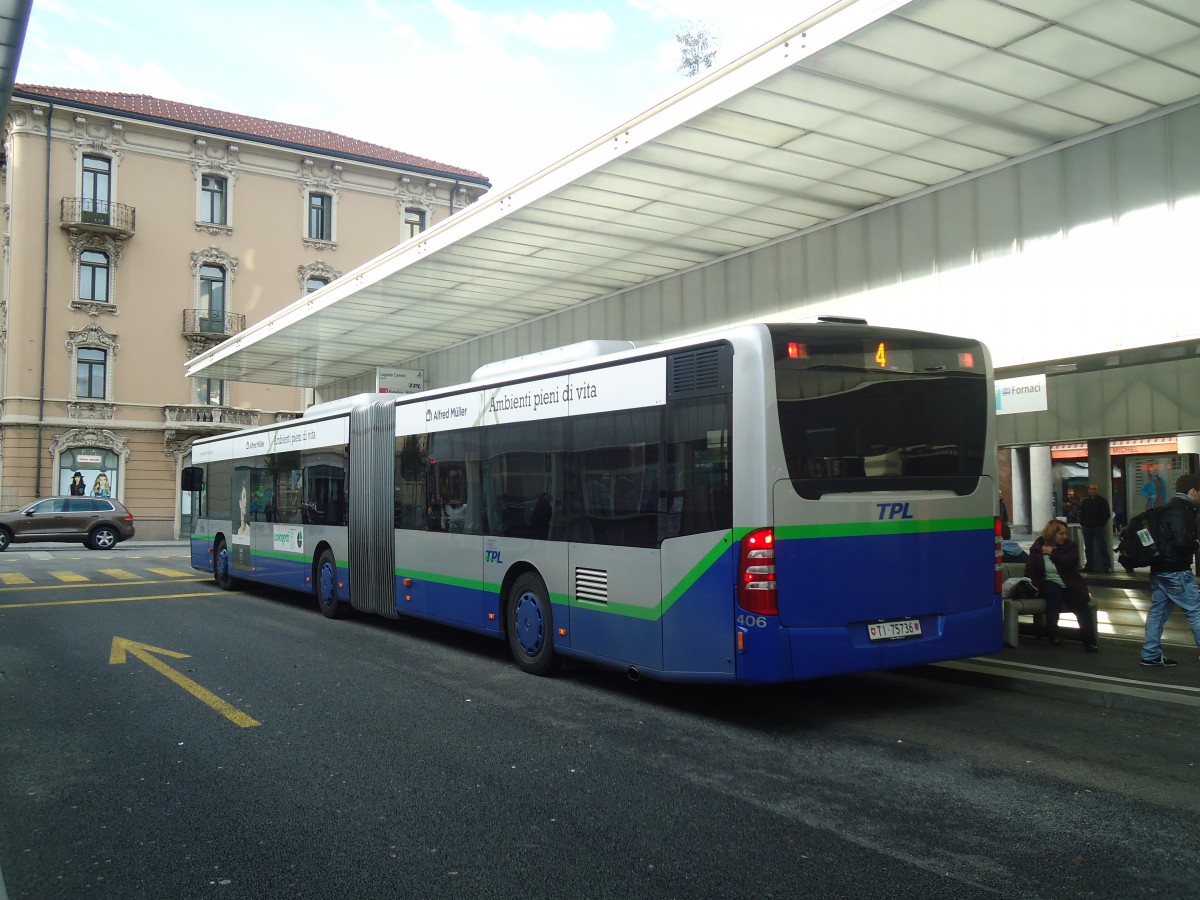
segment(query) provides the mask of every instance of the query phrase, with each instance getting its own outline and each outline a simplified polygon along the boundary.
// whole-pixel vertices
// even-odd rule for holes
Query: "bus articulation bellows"
[[[183,488],[193,492],[192,564],[227,589],[255,581],[313,594],[322,613],[334,618],[351,608],[391,617],[414,616],[506,639],[518,666],[533,674],[548,674],[566,656],[656,679],[770,683],[947,660],[998,651],[1002,645],[1001,600],[995,586],[995,461],[992,380],[987,350],[975,340],[841,322],[746,325],[647,346],[595,342],[484,367],[472,382],[410,395],[364,395],[313,407],[299,420],[195,441]]]

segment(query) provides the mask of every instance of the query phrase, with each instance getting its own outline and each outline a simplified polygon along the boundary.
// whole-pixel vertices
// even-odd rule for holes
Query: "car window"
[[[71,498],[67,500],[69,512],[104,512],[111,511],[113,507],[110,503],[104,500],[96,498]]]
[[[60,513],[65,511],[65,502],[64,498],[50,498],[33,505],[30,509],[37,515],[41,515],[53,513]]]

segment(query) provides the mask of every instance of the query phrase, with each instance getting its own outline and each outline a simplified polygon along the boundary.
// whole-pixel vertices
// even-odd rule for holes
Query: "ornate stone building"
[[[187,513],[178,487],[180,462],[195,437],[296,416],[307,400],[301,389],[185,378],[184,362],[472,203],[490,187],[485,176],[340,135],[137,95],[16,85],[6,123],[2,176],[4,189],[3,273],[0,283],[0,502],[5,508],[66,490],[73,472],[83,472],[89,492],[101,474],[134,514],[139,538],[176,538]]]

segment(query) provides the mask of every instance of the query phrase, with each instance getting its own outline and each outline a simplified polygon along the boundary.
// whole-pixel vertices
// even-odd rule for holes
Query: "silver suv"
[[[6,550],[12,542],[80,542],[94,550],[107,550],[124,540],[132,538],[135,532],[132,514],[120,503],[114,499],[95,497],[64,496],[40,499],[12,512],[0,513],[0,551]]]

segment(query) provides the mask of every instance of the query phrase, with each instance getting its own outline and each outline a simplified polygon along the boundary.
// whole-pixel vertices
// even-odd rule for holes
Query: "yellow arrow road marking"
[[[109,664],[114,665],[124,664],[127,660],[127,655],[132,655],[172,681],[189,693],[223,715],[234,723],[244,728],[259,726],[261,723],[237,709],[222,699],[159,660],[154,654],[163,655],[181,659],[190,658],[188,654],[156,647],[116,636],[114,636],[111,647]]]
[[[85,582],[89,580],[87,577],[73,572],[65,571],[54,571],[49,574],[63,582]]]

